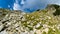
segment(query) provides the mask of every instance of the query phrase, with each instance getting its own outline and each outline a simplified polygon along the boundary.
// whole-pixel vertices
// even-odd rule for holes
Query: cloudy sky
[[[0,8],[6,8],[14,10],[21,10],[27,12],[31,12],[38,9],[44,9],[47,5],[48,4],[56,4],[60,5],[60,0],[0,0]]]

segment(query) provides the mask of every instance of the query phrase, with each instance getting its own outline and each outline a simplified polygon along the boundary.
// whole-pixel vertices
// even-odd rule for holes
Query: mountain
[[[60,34],[60,15],[58,13],[60,12],[56,10],[60,10],[59,8],[60,6],[55,4],[50,4],[46,6],[48,7],[44,8],[46,9],[40,10],[39,9],[31,13],[26,13],[20,10],[17,10],[13,11],[15,10],[12,11],[8,9],[0,9],[0,31],[2,34]],[[57,12],[57,13],[56,14],[56,12]],[[58,15],[57,16],[57,14],[58,14]],[[4,32],[5,33],[3,33],[3,32]]]
[[[57,10],[53,13],[56,17],[56,15],[60,15],[60,5],[52,4],[50,4],[46,7],[50,9],[51,7],[54,11],[55,8]]]

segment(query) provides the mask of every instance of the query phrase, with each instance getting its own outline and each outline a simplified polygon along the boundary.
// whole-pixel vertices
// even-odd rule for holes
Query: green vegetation
[[[60,6],[57,5],[51,5],[46,8],[46,9],[43,10],[37,10],[38,11],[32,12],[32,13],[27,13],[23,15],[19,13],[18,11],[15,11],[15,12],[10,12],[10,10],[8,10],[7,9],[5,10],[5,9],[0,9],[0,13],[1,15],[0,15],[0,19],[1,17],[4,18],[7,14],[11,14],[11,15],[9,15],[10,17],[8,19],[11,18],[8,23],[11,23],[12,24],[12,27],[11,28],[14,27],[14,24],[19,24],[19,27],[22,28],[23,31],[26,30],[26,31],[33,31],[35,28],[36,30],[42,30],[42,34],[60,34],[60,8],[59,8]],[[19,16],[16,16],[14,17],[13,15],[19,15]],[[25,19],[25,20],[22,20],[22,19]],[[15,20],[16,22],[13,22]],[[37,33],[34,33],[34,34],[37,34]],[[11,15],[13,16],[11,17]],[[21,15],[23,16],[21,17]],[[19,18],[20,20],[18,20]],[[51,9],[51,8],[53,8]],[[12,14],[13,13],[13,15]],[[13,24],[13,23],[15,23]],[[54,7],[54,8],[53,7]],[[22,13],[22,12],[21,13]],[[21,18],[20,17],[21,17]],[[12,22],[12,23],[11,22]],[[11,25],[10,25],[11,26]],[[14,29],[13,29],[14,30]],[[37,31],[38,32],[38,31]],[[46,32],[47,31],[47,32]]]

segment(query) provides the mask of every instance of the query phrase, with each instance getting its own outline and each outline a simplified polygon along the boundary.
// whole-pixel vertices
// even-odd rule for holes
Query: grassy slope
[[[58,15],[56,16],[53,14],[55,12],[55,10],[51,10],[51,9],[44,9],[44,10],[36,11],[32,13],[26,13],[24,16],[26,19],[25,21],[21,21],[22,24],[22,26],[27,27],[29,30],[33,30],[36,29],[36,30],[42,30],[42,34],[60,34],[60,15]],[[5,16],[6,14],[10,13],[9,10],[6,11],[6,10],[2,10],[1,8],[0,11],[1,12],[1,10],[3,11],[2,14],[0,15],[0,18]],[[39,24],[39,26],[38,27],[34,27],[37,26]],[[45,29],[48,28],[48,31],[46,30]],[[43,31],[44,29],[45,31]],[[47,32],[46,32],[47,31]],[[36,33],[35,34],[36,34]]]

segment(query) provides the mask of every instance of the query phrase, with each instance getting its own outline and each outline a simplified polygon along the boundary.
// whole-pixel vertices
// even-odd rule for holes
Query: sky
[[[56,4],[60,5],[60,0],[0,0],[0,8],[4,8],[12,10],[20,10],[26,12],[32,12],[39,9],[43,9],[49,4]]]

